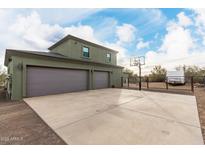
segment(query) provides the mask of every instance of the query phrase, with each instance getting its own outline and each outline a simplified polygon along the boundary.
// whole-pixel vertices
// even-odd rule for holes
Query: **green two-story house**
[[[6,51],[4,64],[8,67],[8,94],[12,100],[19,100],[25,97],[30,97],[63,93],[97,89],[104,88],[117,87],[121,87],[121,83],[122,71],[123,67],[117,65],[117,51],[108,48],[73,36],[72,35],[68,35],[47,49],[50,51],[48,52],[31,51],[7,49]]]

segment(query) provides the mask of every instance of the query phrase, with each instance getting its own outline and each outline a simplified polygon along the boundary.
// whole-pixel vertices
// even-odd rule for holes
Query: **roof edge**
[[[58,46],[67,40],[72,39],[82,42],[85,42],[92,45],[105,49],[116,53],[120,52],[112,49],[99,44],[93,43],[95,42],[88,41],[84,39],[74,36],[69,34],[69,35],[66,36],[57,42],[53,44],[53,45],[48,48],[48,50],[51,50]]]
[[[9,58],[13,55],[25,54],[27,55],[32,54],[30,55],[35,55],[44,57],[55,58],[67,60],[77,61],[84,62],[93,63],[101,65],[105,65],[113,67],[121,68],[125,68],[123,66],[113,65],[101,63],[97,62],[87,61],[82,60],[74,59],[53,53],[49,52],[36,51],[26,50],[22,50],[10,49],[6,49],[5,57],[4,61],[4,65],[7,66],[8,66]]]

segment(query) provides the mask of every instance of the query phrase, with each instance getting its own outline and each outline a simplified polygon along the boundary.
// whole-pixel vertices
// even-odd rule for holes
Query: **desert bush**
[[[149,77],[149,81],[154,82],[164,82],[166,78],[166,69],[161,67],[162,66],[159,65],[155,66],[151,72],[148,77]]]
[[[185,76],[188,78],[192,76],[193,76],[194,82],[195,83],[205,83],[205,70],[204,66],[203,68],[201,68],[195,65],[191,66],[183,65],[184,66],[180,66],[176,67],[176,70],[182,69],[182,67],[185,73]]]

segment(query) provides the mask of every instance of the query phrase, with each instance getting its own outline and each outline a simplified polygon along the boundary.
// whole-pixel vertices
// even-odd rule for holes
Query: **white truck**
[[[167,71],[166,76],[166,82],[170,84],[185,84],[185,78],[184,71],[182,70],[178,70],[180,71]]]

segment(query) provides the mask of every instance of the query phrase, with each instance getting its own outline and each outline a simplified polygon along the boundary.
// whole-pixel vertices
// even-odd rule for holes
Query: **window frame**
[[[90,48],[86,46],[83,45],[82,48],[82,57],[85,58],[90,58]],[[88,50],[88,52],[84,52],[84,48],[87,48]],[[84,53],[88,53],[88,56],[85,56]]]
[[[106,53],[106,61],[109,63],[111,63],[111,53]],[[109,57],[107,56],[110,55]]]

